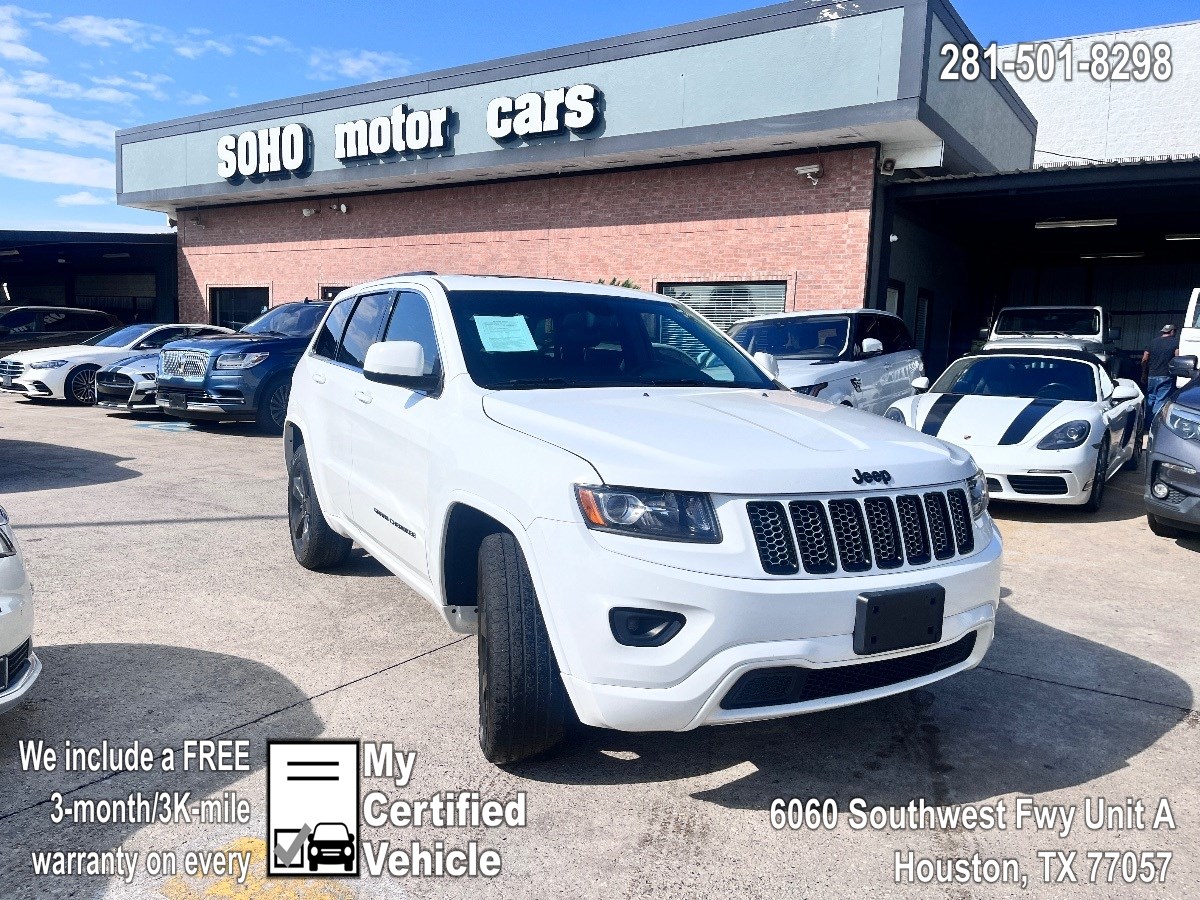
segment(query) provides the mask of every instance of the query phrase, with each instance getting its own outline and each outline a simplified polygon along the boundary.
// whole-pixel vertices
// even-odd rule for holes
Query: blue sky
[[[652,3],[617,0],[589,3],[453,0],[408,5],[372,0],[298,3],[294,0],[171,2],[62,0],[53,3],[30,0],[18,5],[0,5],[0,228],[161,229],[166,223],[162,215],[116,207],[113,197],[113,131],[117,128],[557,46],[722,14],[758,5],[734,0],[662,0]],[[981,41],[1003,43],[1200,19],[1200,0],[1101,0],[1049,3],[1044,0],[958,0],[956,8]]]

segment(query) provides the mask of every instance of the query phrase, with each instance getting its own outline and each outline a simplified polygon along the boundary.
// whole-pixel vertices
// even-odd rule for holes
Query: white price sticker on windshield
[[[536,351],[537,347],[526,320],[523,316],[475,316],[474,320],[485,352],[523,352]]]

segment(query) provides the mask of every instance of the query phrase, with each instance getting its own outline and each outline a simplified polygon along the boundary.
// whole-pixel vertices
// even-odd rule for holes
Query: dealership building
[[[945,47],[977,43],[954,9],[940,0],[787,3],[675,27],[128,129],[117,133],[118,202],[168,214],[178,225],[178,310],[182,319],[242,323],[267,304],[330,295],[349,285],[404,270],[502,274],[626,282],[684,300],[722,325],[752,314],[798,309],[874,306],[903,314],[934,370],[965,349],[996,307],[1013,302],[1106,304],[1126,320],[1134,346],[1153,320],[1182,311],[1190,283],[1200,284],[1200,242],[1165,240],[1194,232],[1200,169],[1195,159],[1117,160],[1094,147],[1097,120],[1111,134],[1130,116],[1171,119],[1172,96],[1194,105],[1197,64],[1178,54],[1173,80],[1138,82],[1121,102],[1115,84],[1081,77],[1022,84],[1012,77],[947,78]],[[1034,108],[1054,118],[1053,136],[1066,149],[1042,148]],[[1074,131],[1060,99],[1069,88],[1069,103],[1090,114]],[[1072,228],[1069,221],[1113,220],[1109,227]],[[1142,144],[1155,140],[1152,127],[1142,129]]]

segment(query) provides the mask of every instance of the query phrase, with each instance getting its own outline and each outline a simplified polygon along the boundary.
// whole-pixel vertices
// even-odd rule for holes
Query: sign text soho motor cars
[[[433,605],[458,632],[478,632],[480,743],[488,759],[503,764],[544,751],[561,739],[572,714],[589,725],[628,730],[670,730],[783,716],[859,702],[924,685],[977,665],[991,643],[999,592],[1001,540],[987,512],[984,479],[967,452],[873,416],[798,395],[771,379],[744,351],[691,310],[663,297],[598,285],[506,278],[404,276],[361,285],[338,296],[296,370],[285,431],[291,538],[297,560],[313,570],[339,565],[356,541]]]
[[[796,391],[830,402],[882,415],[889,405],[913,394],[912,381],[924,375],[923,361],[910,336],[902,318],[877,310],[847,310],[843,311],[786,313],[744,320],[731,327],[730,336],[750,354],[768,353],[774,360],[779,381]]]

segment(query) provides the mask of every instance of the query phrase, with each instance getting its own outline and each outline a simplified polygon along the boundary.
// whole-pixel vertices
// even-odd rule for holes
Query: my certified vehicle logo
[[[856,484],[868,484],[875,483],[890,484],[892,480],[891,474],[886,470],[882,470],[867,472],[856,469],[852,481]]]

